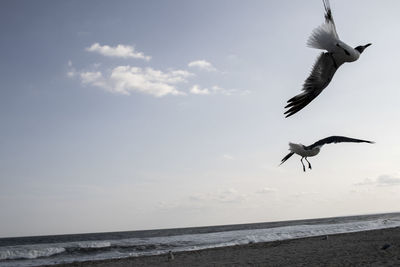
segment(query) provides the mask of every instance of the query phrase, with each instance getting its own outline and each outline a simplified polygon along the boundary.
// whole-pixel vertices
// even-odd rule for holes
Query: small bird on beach
[[[303,168],[304,173],[306,170],[303,160],[304,159],[307,161],[309,169],[313,169],[311,165],[307,158],[308,157],[316,156],[320,151],[321,147],[326,144],[335,143],[349,142],[362,143],[368,143],[372,144],[375,142],[365,140],[357,139],[341,136],[331,136],[320,140],[311,145],[307,146],[300,144],[289,143],[289,149],[291,152],[284,157],[281,161],[280,165],[290,158],[293,154],[297,154],[301,157],[301,161]]]
[[[168,254],[168,260],[170,261],[174,260],[174,255],[172,251],[169,251]]]
[[[370,43],[353,48],[341,41],[337,33],[330,6],[329,0],[323,0],[325,11],[325,23],[313,30],[313,31],[307,42],[309,47],[328,51],[320,54],[313,66],[311,73],[304,83],[302,90],[303,92],[295,96],[287,101],[288,104],[284,107],[288,109],[284,112],[286,118],[291,116],[299,111],[309,104],[314,99],[328,86],[335,73],[340,66],[346,62],[351,62],[356,61],[367,47],[371,45]]]

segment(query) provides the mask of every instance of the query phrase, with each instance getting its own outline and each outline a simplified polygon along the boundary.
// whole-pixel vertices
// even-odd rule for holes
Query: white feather
[[[306,150],[302,144],[299,144],[289,143],[289,149],[290,151],[303,157],[311,157],[317,155],[320,151],[320,147],[318,147],[308,150]]]
[[[326,50],[332,52],[330,51],[334,51],[337,49],[336,44],[340,41],[338,37],[337,36],[336,30],[334,24],[330,23],[325,23],[320,26],[313,30],[313,31],[307,42],[307,46],[318,49]]]

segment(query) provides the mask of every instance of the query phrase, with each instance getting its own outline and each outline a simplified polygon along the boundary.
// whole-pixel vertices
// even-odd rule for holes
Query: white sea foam
[[[131,239],[119,240],[118,243],[128,246],[138,245],[139,243],[143,246],[153,244],[157,246],[152,250],[137,253],[139,254],[164,253],[170,250],[176,251],[189,250],[226,246],[238,245],[251,243],[266,242],[323,235],[328,235],[341,233],[362,231],[400,226],[400,220],[375,220],[371,221],[366,221],[345,223],[333,224],[305,225],[300,225],[288,226],[264,229],[246,230],[230,231],[213,233],[185,235],[164,237],[157,237],[139,240],[135,238]]]
[[[43,264],[53,264],[65,262],[119,258],[134,256],[162,254],[171,251],[187,251],[211,248],[281,240],[301,238],[306,237],[363,231],[386,228],[396,227],[400,227],[400,218],[397,214],[389,218],[381,218],[368,220],[362,219],[355,221],[347,221],[339,223],[313,223],[307,224],[307,221],[303,221],[303,224],[260,229],[249,229],[208,233],[189,234],[183,235],[150,237],[148,238],[128,238],[116,240],[105,240],[72,242],[48,244],[26,245],[4,247],[0,247],[0,266],[33,266]],[[30,261],[5,261],[13,259],[33,259]]]
[[[94,242],[89,241],[87,242],[81,242],[77,245],[81,248],[104,248],[109,247],[111,246],[111,242],[107,241],[92,241]]]
[[[0,247],[0,260],[21,259],[33,259],[41,257],[48,257],[57,254],[65,252],[65,248],[61,247],[34,247],[36,248],[28,247],[8,247],[4,249]]]

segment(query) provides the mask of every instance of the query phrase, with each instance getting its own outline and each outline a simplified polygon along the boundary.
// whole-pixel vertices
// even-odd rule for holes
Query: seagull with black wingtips
[[[319,95],[329,84],[338,68],[346,62],[353,62],[359,59],[362,52],[372,44],[361,45],[353,48],[341,41],[337,33],[330,6],[329,0],[323,0],[325,11],[325,23],[313,30],[313,31],[307,42],[308,47],[324,50],[327,51],[320,54],[315,63],[309,76],[305,81],[303,85],[302,92],[287,101],[286,110],[284,114],[289,117],[301,110]]]
[[[313,168],[310,163],[306,158],[311,157],[318,155],[322,146],[326,144],[337,143],[349,142],[360,143],[368,143],[372,144],[375,142],[370,141],[352,138],[341,136],[331,136],[320,140],[311,145],[307,146],[300,144],[289,143],[289,149],[291,152],[284,157],[281,161],[280,165],[289,159],[292,155],[297,154],[301,157],[301,161],[303,168],[304,173],[306,170],[303,160],[304,159],[307,161],[309,169]]]

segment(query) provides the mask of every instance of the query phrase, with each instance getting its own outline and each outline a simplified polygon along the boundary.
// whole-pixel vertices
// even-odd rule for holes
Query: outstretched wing
[[[303,92],[288,100],[285,108],[289,108],[284,113],[288,117],[296,113],[302,109],[307,105],[314,99],[327,87],[339,66],[343,64],[343,62],[336,62],[331,53],[322,53],[317,59],[309,76],[305,81],[303,85]]]
[[[325,9],[325,23],[313,30],[313,31],[307,42],[308,46],[313,48],[325,50],[330,51],[334,51],[336,44],[339,40],[339,37],[337,33],[330,6],[329,0],[323,0],[323,4]]]
[[[325,138],[318,141],[311,145],[306,147],[306,149],[311,149],[313,148],[322,146],[326,144],[335,143],[349,142],[362,143],[368,143],[372,144],[375,142],[365,140],[352,138],[341,136],[331,136],[326,138]]]
[[[323,2],[325,10],[325,23],[327,24],[331,24],[334,31],[333,33],[335,34],[336,38],[339,38],[337,33],[335,23],[332,15],[332,11],[331,9],[329,0],[323,0]]]

